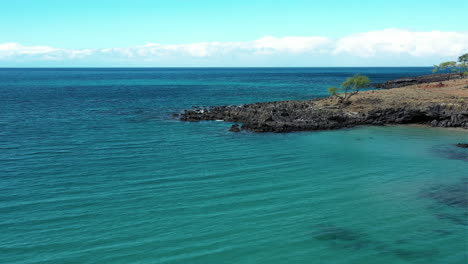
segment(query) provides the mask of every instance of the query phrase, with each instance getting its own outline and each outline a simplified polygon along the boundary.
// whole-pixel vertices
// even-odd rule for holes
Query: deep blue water
[[[468,141],[468,132],[417,127],[365,127],[346,130],[279,134],[229,133],[229,123],[217,122],[184,123],[171,118],[171,114],[195,106],[241,104],[261,101],[309,99],[326,95],[326,88],[341,83],[346,77],[359,73],[369,76],[374,83],[401,77],[430,74],[431,68],[82,68],[72,69],[0,69],[0,263],[359,263],[467,263],[467,190],[468,152],[450,144]]]

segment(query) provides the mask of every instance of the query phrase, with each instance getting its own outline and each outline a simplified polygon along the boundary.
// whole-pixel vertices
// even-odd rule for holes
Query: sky
[[[466,17],[468,1],[464,0],[404,0],[329,0],[325,1],[299,0],[237,0],[233,1],[213,0],[59,0],[16,0],[0,2],[0,67],[99,67],[103,66],[128,67],[254,67],[263,66],[280,67],[373,66],[429,66],[447,60],[455,60],[460,55],[468,52],[468,21]]]

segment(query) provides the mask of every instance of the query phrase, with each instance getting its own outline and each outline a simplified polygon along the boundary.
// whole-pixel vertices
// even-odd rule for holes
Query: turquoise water
[[[387,127],[362,127],[348,130],[278,134],[229,133],[229,123],[215,122],[185,123],[171,119],[171,114],[194,105],[215,105],[286,99],[303,99],[325,95],[324,87],[341,82],[344,77],[357,72],[368,75],[375,81],[427,73],[429,68],[312,68],[303,69],[0,69],[0,228],[0,263],[367,263],[467,263],[467,191],[468,151],[454,147],[453,143],[468,142],[468,132],[431,128],[395,126]]]

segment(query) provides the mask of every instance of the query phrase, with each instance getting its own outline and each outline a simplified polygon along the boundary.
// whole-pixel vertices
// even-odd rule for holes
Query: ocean
[[[355,73],[367,74],[373,82],[431,73],[431,68],[70,68],[52,69],[0,68],[0,263],[16,264],[49,263],[179,263],[183,264],[256,263],[339,263],[373,264],[434,263],[455,264],[468,263],[468,208],[468,150],[455,147],[455,143],[468,141],[468,131],[412,126],[363,127],[340,130],[281,134],[233,133],[228,131],[231,124],[222,122],[180,122],[171,116],[193,106],[229,105],[278,100],[301,100],[327,96],[326,87],[337,85]]]

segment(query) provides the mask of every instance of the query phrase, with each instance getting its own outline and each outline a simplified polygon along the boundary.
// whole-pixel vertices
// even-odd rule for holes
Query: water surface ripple
[[[468,141],[468,133],[464,131],[397,126],[387,127],[362,127],[348,130],[278,134],[228,133],[229,124],[221,122],[184,123],[171,119],[171,114],[196,105],[218,105],[289,99],[296,100],[326,96],[326,87],[339,84],[344,78],[355,73],[367,74],[375,83],[393,78],[430,73],[430,68],[296,68],[178,69],[0,69],[0,228],[0,263],[201,263],[337,263],[467,263],[467,191],[468,151],[451,144]]]

